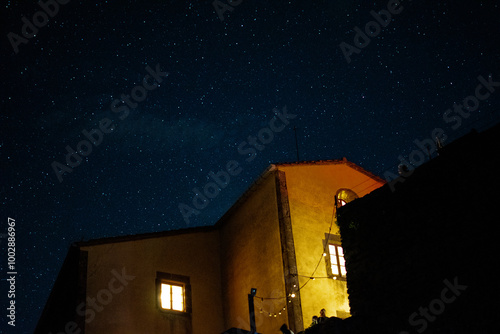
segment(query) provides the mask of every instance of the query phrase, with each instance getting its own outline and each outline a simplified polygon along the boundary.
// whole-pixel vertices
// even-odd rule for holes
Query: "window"
[[[339,189],[336,194],[335,199],[336,197],[336,205],[337,207],[341,207],[345,205],[358,197],[356,193],[349,189]]]
[[[176,312],[191,313],[191,288],[189,280],[189,277],[180,275],[157,272],[156,287],[157,285],[157,296],[158,306],[161,311],[170,312]]]
[[[340,277],[345,278],[346,274],[345,261],[344,257],[343,248],[339,245],[333,244],[329,244],[328,247],[329,251],[330,263],[331,273],[335,278]]]
[[[346,281],[346,265],[344,256],[344,252],[342,247],[340,235],[336,234],[325,234],[325,238],[323,241],[323,245],[325,248],[325,253],[324,253],[326,269],[328,276],[338,280]]]
[[[184,305],[185,305],[184,298],[185,293],[184,292],[184,286],[182,285],[173,284],[165,283],[161,283],[161,308],[167,310],[172,310],[179,311],[183,312],[185,310]]]

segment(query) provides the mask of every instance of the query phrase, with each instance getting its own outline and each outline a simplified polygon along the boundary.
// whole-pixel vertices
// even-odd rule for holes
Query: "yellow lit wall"
[[[250,330],[249,322],[248,297],[251,288],[257,288],[257,296],[266,297],[285,297],[285,292],[283,266],[277,208],[277,199],[274,173],[269,173],[244,195],[219,222],[221,237],[223,299],[224,311],[226,318],[225,325],[226,329],[234,327]],[[266,300],[262,302],[259,298],[255,298],[256,319],[257,331],[261,333],[277,333],[280,326],[284,323],[288,323],[286,311],[280,315],[269,317],[269,313],[278,313],[286,303],[286,299]],[[264,313],[260,313],[261,307]]]
[[[298,275],[310,276],[321,257],[321,261],[314,275],[318,277],[327,277],[327,264],[322,256],[325,239],[330,227],[335,202],[334,197],[337,191],[342,188],[347,188],[352,190],[360,197],[383,185],[383,181],[377,178],[372,178],[366,174],[351,167],[345,161],[337,163],[322,163],[278,165],[278,169],[285,172],[289,199],[294,242],[297,261]],[[347,289],[345,281],[321,278],[309,281],[300,292],[303,319],[305,328],[310,324],[313,315],[319,315],[320,309],[325,308],[327,316],[343,316],[342,312],[349,312]],[[340,234],[335,220],[332,225],[331,233],[336,235]],[[299,276],[300,287],[306,282],[308,278]]]
[[[129,241],[81,247],[88,252],[87,285],[87,298],[95,298],[101,307],[98,298],[100,293],[101,300],[105,300],[106,294],[103,290],[109,290],[109,283],[113,279],[112,268],[121,274],[124,267],[127,275],[135,276],[122,291],[112,295],[112,300],[99,311],[95,312],[95,318],[86,325],[85,333],[92,334],[160,333],[187,334],[189,329],[170,315],[158,310],[155,280],[157,271],[174,274],[189,276],[192,289],[192,333],[222,333],[224,329],[221,296],[219,232],[215,229],[201,232],[193,232]],[[118,291],[120,284],[114,280],[112,288]]]

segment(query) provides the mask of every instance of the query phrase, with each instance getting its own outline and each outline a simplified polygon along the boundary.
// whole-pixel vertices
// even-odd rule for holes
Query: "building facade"
[[[344,159],[338,160],[277,164],[271,165],[214,226],[130,236],[101,239],[77,243],[71,247],[36,329],[36,333],[162,333],[183,334],[210,333],[219,334],[231,328],[250,330],[248,294],[254,289],[255,324],[259,333],[277,333],[282,324],[286,324],[296,333],[309,326],[313,315],[319,315],[319,310],[325,308],[328,316],[347,317],[350,313],[347,293],[345,264],[339,231],[336,222],[336,208],[356,198],[361,197],[382,186],[385,181]]]

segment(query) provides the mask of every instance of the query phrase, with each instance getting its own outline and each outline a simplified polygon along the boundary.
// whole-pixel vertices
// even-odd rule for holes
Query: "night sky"
[[[398,157],[407,157],[419,147],[413,141],[428,139],[435,128],[441,128],[446,135],[445,145],[474,129],[484,130],[499,121],[500,87],[492,83],[489,96],[471,108],[470,117],[460,116],[453,106],[474,95],[481,80],[500,81],[500,9],[497,1],[405,1],[390,10],[395,12],[380,30],[370,30],[374,36],[354,42],[357,27],[364,31],[367,23],[375,20],[370,11],[388,10],[388,1],[233,1],[234,7],[218,15],[211,1],[61,1],[57,13],[52,5],[52,17],[38,13],[43,9],[35,2],[3,1],[2,12],[1,73],[2,77],[0,121],[1,196],[0,239],[3,257],[0,261],[0,277],[7,277],[7,217],[16,220],[16,328],[9,327],[5,333],[32,333],[71,243],[77,241],[214,224],[270,163],[296,161],[295,126],[301,160],[347,159],[384,178],[385,172],[397,173]],[[194,188],[201,189],[210,181],[208,173],[222,170],[235,161],[241,169],[201,210],[193,207]],[[3,279],[0,286],[1,308],[7,307],[7,284]],[[67,148],[77,151],[80,143],[81,161],[73,154],[70,158],[71,167],[66,163]],[[181,203],[192,208],[188,224],[178,208]],[[340,44],[352,49],[348,62]],[[1,329],[7,329],[6,317],[2,311]],[[39,26],[33,37],[33,15]],[[281,121],[284,109],[291,118]],[[489,89],[479,89],[484,98]],[[269,130],[271,120],[274,126],[275,132]],[[260,135],[265,144],[254,139]]]

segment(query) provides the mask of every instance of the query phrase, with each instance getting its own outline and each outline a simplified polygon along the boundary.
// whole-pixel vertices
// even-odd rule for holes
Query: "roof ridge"
[[[207,226],[197,226],[185,228],[170,230],[127,235],[107,237],[102,238],[92,239],[85,241],[74,242],[73,245],[80,247],[92,246],[113,243],[134,241],[147,239],[154,238],[171,236],[176,235],[194,233],[204,233],[213,231],[217,229],[214,224]]]

